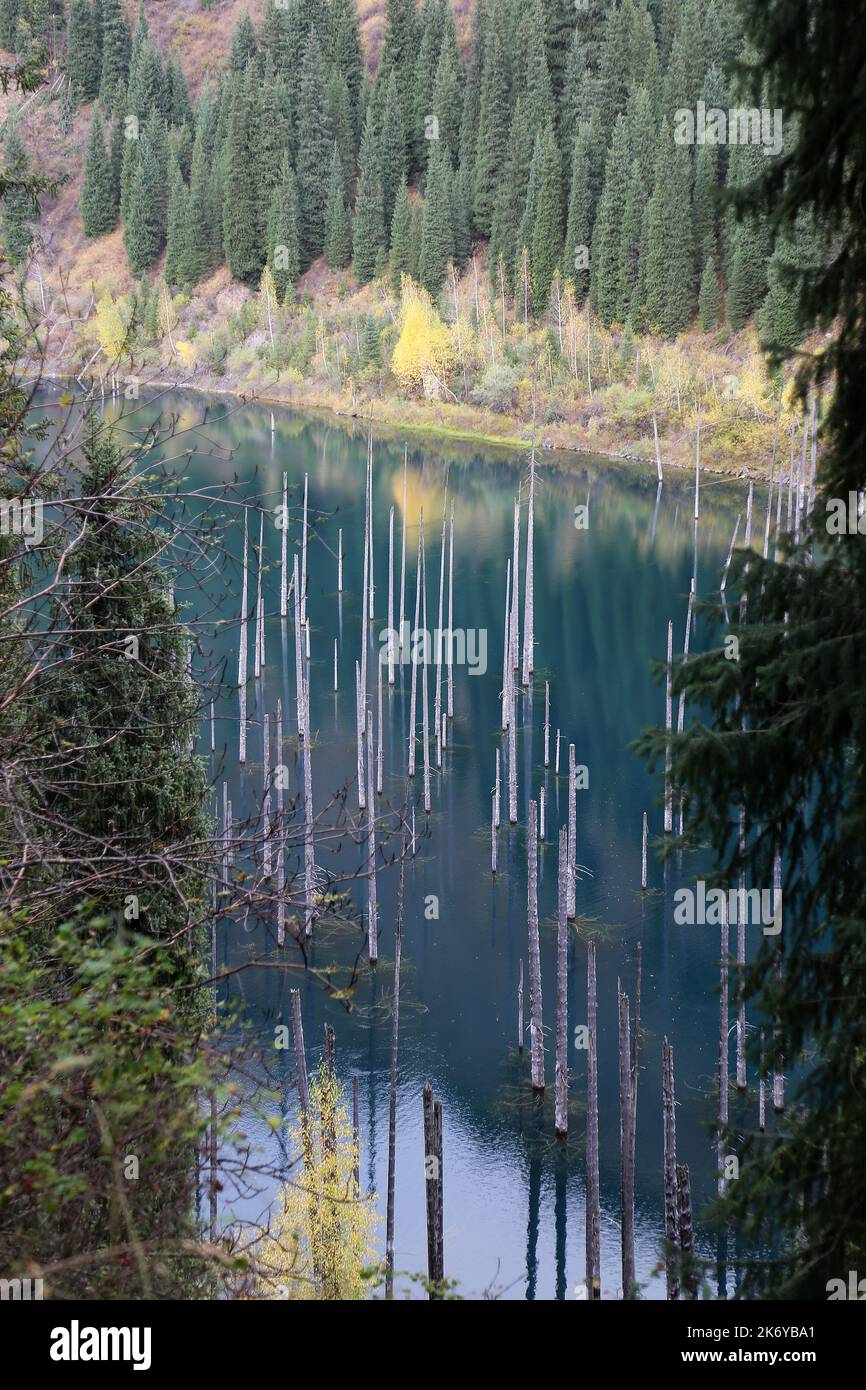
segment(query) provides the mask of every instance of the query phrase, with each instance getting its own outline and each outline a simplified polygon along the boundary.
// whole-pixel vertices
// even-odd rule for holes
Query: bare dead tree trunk
[[[667,737],[665,753],[664,808],[664,834],[671,834],[673,826],[672,799],[672,750],[671,746],[672,726],[672,663],[673,641],[673,623],[669,620],[668,627],[666,681],[666,729]]]
[[[729,1114],[729,1053],[728,1030],[729,996],[728,970],[729,936],[728,893],[725,885],[723,895],[720,951],[721,955],[720,976],[719,1068],[719,1119],[717,1144],[718,1196],[723,1197],[726,1189],[725,1166],[725,1139]]]
[[[368,846],[368,947],[370,963],[376,964],[378,957],[378,922],[376,866],[375,817],[374,798],[372,794],[373,780],[373,724],[372,713],[368,713],[367,738],[368,784],[370,790],[367,812]]]
[[[677,1268],[677,1255],[679,1227],[676,1164],[676,1131],[673,1050],[666,1037],[663,1044],[663,1104],[664,1126],[664,1176],[666,1251],[666,1279],[668,1300],[679,1299],[679,1282]]]
[[[518,1051],[522,1055],[524,1051],[524,1038],[525,1034],[524,1015],[524,969],[523,958],[520,958],[519,963],[518,988]]]
[[[746,946],[746,881],[745,868],[741,867],[739,873],[739,883],[737,901],[737,995],[738,999],[736,1041],[736,1082],[738,1090],[743,1091],[747,1090],[746,1049],[746,1010],[744,992]],[[739,811],[738,842],[740,857],[745,853],[745,808],[741,804]]]
[[[567,885],[567,915],[570,921],[576,917],[576,776],[575,747],[573,743],[569,745],[568,798],[568,845],[567,866],[568,870]]]
[[[679,1242],[682,1253],[683,1275],[683,1293],[686,1299],[695,1299],[697,1295],[697,1282],[694,1264],[694,1245],[692,1208],[689,1169],[687,1164],[676,1166],[678,1205],[678,1228]]]
[[[531,1083],[534,1090],[543,1091],[545,1087],[543,1037],[543,1018],[537,888],[537,845],[536,802],[530,799],[527,851],[528,855],[528,931],[531,1065]]]
[[[567,1064],[568,1042],[567,997],[567,899],[569,868],[567,829],[562,827],[559,836],[557,947],[556,1035],[555,1054],[555,1133],[561,1137],[567,1136],[568,1128],[568,1071]]]
[[[587,1020],[588,1042],[586,1147],[586,1281],[588,1299],[601,1298],[599,1156],[598,1107],[597,997],[596,978],[596,945],[590,940],[587,946]]]
[[[627,995],[622,991],[618,979],[617,984],[619,1055],[620,1110],[621,1227],[621,1255],[623,1298],[633,1298],[635,1287],[634,1216],[634,1190],[631,1169],[631,1143],[633,1091],[631,1073],[631,1049],[629,1003]]]
[[[395,1204],[396,1121],[397,1101],[398,1053],[400,994],[400,979],[404,906],[404,869],[405,845],[403,845],[398,888],[395,948],[395,967],[392,1004],[391,1066],[390,1075],[388,1165],[386,1223],[386,1299],[393,1299]]]
[[[527,542],[525,588],[524,635],[522,683],[524,687],[529,685],[534,669],[534,498],[535,452],[533,443],[530,471],[530,489],[528,507]]]
[[[248,579],[248,557],[247,512],[245,507],[244,512],[244,534],[242,568],[242,591],[239,638],[238,677],[239,705],[239,762],[242,766],[246,761],[247,687],[247,662],[248,658],[247,635]]]

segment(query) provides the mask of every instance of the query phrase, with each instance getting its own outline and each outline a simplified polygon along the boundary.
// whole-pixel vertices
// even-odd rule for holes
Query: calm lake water
[[[427,557],[427,626],[436,627],[443,501],[454,504],[454,627],[486,633],[487,672],[454,668],[454,717],[441,771],[432,771],[432,814],[423,814],[421,771],[416,777],[418,853],[407,865],[400,1035],[396,1194],[396,1267],[405,1271],[427,1271],[421,1090],[426,1077],[443,1103],[445,1270],[467,1297],[492,1289],[511,1299],[572,1298],[584,1272],[586,1052],[574,1048],[574,1029],[586,1019],[586,939],[598,942],[600,1153],[603,1293],[613,1298],[620,1289],[617,977],[633,995],[637,945],[643,950],[642,1033],[637,1116],[636,1213],[637,1273],[646,1297],[664,1297],[664,1277],[656,1275],[663,1235],[661,1052],[665,1035],[673,1042],[676,1068],[678,1159],[689,1164],[696,1213],[715,1195],[715,1086],[718,1046],[718,928],[674,924],[673,892],[701,874],[700,859],[663,869],[651,854],[649,894],[640,893],[642,813],[648,811],[652,837],[663,830],[659,787],[628,746],[646,725],[664,721],[664,690],[651,677],[651,662],[664,655],[669,618],[681,651],[694,554],[692,476],[670,473],[659,498],[653,469],[575,455],[538,454],[535,519],[535,675],[532,691],[519,694],[519,825],[509,829],[505,792],[497,878],[490,873],[490,822],[495,750],[499,744],[506,561],[512,553],[513,498],[521,483],[521,642],[529,455],[421,442],[412,437],[373,444],[375,623],[366,624],[373,714],[379,633],[386,626],[389,508],[395,507],[396,607],[403,517],[403,445],[408,447],[406,611],[412,619],[419,514],[424,509]],[[311,524],[308,593],[314,810],[320,815],[347,781],[347,810],[357,816],[354,664],[360,653],[366,434],[278,412],[272,437],[270,409],[180,395],[140,410],[133,423],[176,412],[182,433],[167,451],[187,490],[238,481],[237,494],[266,507],[266,673],[257,684],[250,659],[248,763],[238,769],[236,677],[240,567],[177,595],[205,622],[211,600],[224,603],[215,650],[226,657],[226,690],[216,709],[217,783],[226,778],[236,820],[255,813],[261,799],[261,715],[284,699],[289,795],[303,794],[294,705],[294,650],[283,653],[279,612],[280,535],[272,516],[287,471],[292,513],[288,556],[300,549],[300,503],[307,474]],[[361,1076],[362,1183],[378,1194],[384,1235],[396,871],[379,866],[379,968],[363,972],[346,1009],[309,976],[255,967],[230,977],[227,989],[285,1085],[284,1113],[294,1115],[293,1056],[273,1050],[274,1025],[289,1021],[289,989],[300,984],[310,1068],[321,1055],[324,1023],[335,1027],[339,1077]],[[577,798],[577,860],[583,867],[569,944],[570,1135],[561,1143],[552,1135],[557,832],[567,817],[568,742],[590,776]],[[527,960],[526,804],[545,788],[547,840],[540,850],[539,887],[548,1091],[541,1101],[530,1092],[528,1055],[516,1051],[519,959]],[[715,590],[744,493],[739,484],[702,478],[698,589]],[[405,801],[411,666],[405,664],[384,696],[384,787],[376,809],[384,820]],[[341,980],[366,943],[362,916],[356,929],[315,931],[309,963]],[[237,925],[220,929],[219,962],[232,968],[253,957],[277,959],[274,921],[245,932]],[[318,844],[317,862],[335,873],[362,867],[364,846]],[[222,1219],[261,1218],[267,1194],[226,1202]],[[543,767],[544,680],[551,684],[551,768]],[[274,1160],[279,1140],[252,1116],[248,1132]],[[719,1238],[698,1223],[698,1253],[715,1260]],[[344,589],[337,594],[337,528],[343,528]],[[703,617],[691,637],[694,650],[711,640]],[[575,527],[574,506],[589,503],[589,529]],[[562,731],[561,776],[552,770],[556,728]],[[226,539],[236,561],[242,545],[239,522]],[[750,1092],[742,1122],[754,1124],[758,1101]],[[763,535],[763,493],[756,503],[756,531]],[[354,888],[359,912],[366,902],[366,883]],[[336,637],[339,691],[332,689]]]

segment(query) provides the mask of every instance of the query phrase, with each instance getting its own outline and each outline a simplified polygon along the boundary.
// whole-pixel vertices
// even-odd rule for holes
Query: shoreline
[[[282,409],[317,419],[337,422],[341,428],[349,429],[356,423],[371,427],[375,434],[427,436],[443,443],[449,441],[505,450],[511,454],[532,449],[532,439],[511,434],[492,435],[481,429],[455,428],[442,423],[389,418],[358,410],[340,410],[330,401],[318,396],[297,402],[264,389],[243,390],[238,386],[228,387],[156,376],[141,382],[142,386],[206,396],[222,397],[245,404]],[[561,457],[571,454],[649,468],[655,479],[657,472],[655,456],[579,444],[543,441],[537,446],[541,453]],[[761,471],[737,465],[726,469],[701,457],[701,472],[734,481],[743,481],[764,476]],[[673,458],[662,459],[663,476],[671,468],[680,476],[693,471],[693,461],[683,462]],[[42,381],[80,384],[79,380],[67,372],[44,371]],[[391,398],[375,403],[386,410]],[[474,409],[468,404],[460,408],[470,412]],[[104,395],[111,398],[110,389]]]

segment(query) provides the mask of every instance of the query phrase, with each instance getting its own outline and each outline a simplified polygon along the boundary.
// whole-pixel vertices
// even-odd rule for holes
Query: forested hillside
[[[332,355],[340,387],[392,363],[388,338],[406,275],[431,298],[419,300],[428,334],[439,315],[460,334],[461,303],[468,300],[466,333],[440,359],[396,382],[447,397],[449,373],[460,360],[463,396],[500,412],[521,408],[514,330],[556,329],[543,369],[553,390],[557,373],[584,378],[591,399],[594,364],[614,384],[610,350],[629,368],[642,334],[668,341],[689,330],[737,335],[754,319],[763,338],[788,349],[800,339],[794,270],[817,254],[810,225],[796,244],[773,245],[766,221],[753,213],[739,222],[723,200],[725,190],[748,184],[780,150],[753,143],[679,142],[677,113],[736,105],[735,66],[747,60],[733,0],[625,0],[610,6],[566,0],[481,0],[473,7],[436,0],[387,0],[380,40],[377,13],[353,0],[267,0],[263,6],[207,6],[168,18],[162,6],[142,7],[134,20],[121,0],[1,0],[0,40],[22,52],[42,47],[57,66],[49,112],[61,140],[78,131],[58,253],[73,287],[114,296],[103,309],[102,348],[147,348],[169,338],[184,367],[220,375],[243,342],[260,372],[308,378],[313,357]],[[235,295],[192,316],[183,312],[222,266],[237,285],[261,292],[261,323],[251,308],[236,332],[225,320],[248,302]],[[36,235],[29,208],[19,203],[5,210],[6,246],[21,261]],[[5,160],[17,168],[29,158],[15,114],[6,121]],[[492,345],[472,365],[469,329]],[[202,320],[221,331],[193,347]],[[45,129],[29,156],[38,162]],[[726,364],[710,367],[714,387]],[[339,311],[355,295],[349,318]],[[247,342],[257,328],[267,341]]]

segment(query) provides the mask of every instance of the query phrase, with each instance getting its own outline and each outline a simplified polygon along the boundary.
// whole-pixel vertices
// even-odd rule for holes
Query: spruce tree
[[[350,263],[352,255],[352,235],[351,220],[345,197],[345,181],[336,140],[333,148],[327,195],[326,218],[325,258],[328,265],[335,269],[343,269]]]
[[[695,251],[703,268],[715,242],[718,211],[718,146],[705,144],[698,149],[697,155],[692,210],[692,217]]]
[[[628,157],[628,128],[624,117],[621,113],[617,118],[608,154],[604,184],[592,237],[591,268],[591,285],[593,306],[604,324],[609,325],[620,316],[620,294],[622,263],[622,232],[627,202],[630,168]]]
[[[2,221],[3,242],[7,256],[16,265],[25,260],[32,238],[32,221],[35,214],[29,194],[20,184],[30,176],[29,158],[16,124],[13,120],[7,128],[4,144],[4,178],[10,180],[11,184],[0,204],[0,214]]]
[[[444,284],[448,265],[454,253],[450,177],[450,168],[446,153],[438,147],[431,156],[428,170],[418,279],[434,300]]]
[[[189,229],[186,251],[186,271],[188,283],[193,286],[199,283],[212,270],[214,263],[214,244],[220,237],[220,228],[215,225],[211,175],[205,132],[199,117],[192,153],[189,192]]]
[[[82,184],[79,206],[85,237],[97,238],[113,230],[117,224],[118,206],[110,159],[106,150],[103,126],[98,107],[94,107],[84,162]]]
[[[589,162],[586,148],[587,138],[587,127],[582,124],[575,138],[571,170],[569,207],[563,263],[564,277],[573,280],[577,302],[582,303],[589,289],[589,275],[591,220],[591,199],[589,185]]]
[[[100,92],[103,103],[113,103],[118,84],[127,85],[129,74],[132,39],[131,29],[123,0],[103,0],[103,35]]]
[[[284,156],[292,153],[292,136],[289,112],[290,107],[288,87],[284,77],[278,76],[268,63],[257,97],[256,129],[257,133],[257,165],[256,180],[258,188],[260,226],[264,240],[274,190],[279,181]]]
[[[361,350],[360,359],[362,369],[377,368],[381,365],[380,340],[380,329],[374,317],[367,314],[361,339]]]
[[[234,77],[234,87],[226,141],[223,216],[223,245],[228,266],[233,276],[252,287],[258,285],[265,258],[265,249],[261,226],[257,178],[259,153],[256,116],[255,68],[251,62],[243,78]]]
[[[710,255],[707,259],[701,279],[698,302],[700,327],[703,332],[709,333],[718,327],[721,314],[721,295],[716,264],[714,256]]]
[[[437,117],[439,138],[448,152],[452,166],[460,159],[460,136],[463,101],[463,71],[458,49],[451,8],[446,4],[446,15],[438,61],[435,71],[431,111]]]
[[[301,71],[297,129],[295,171],[297,180],[299,244],[302,270],[306,268],[323,250],[327,183],[325,172],[329,166],[333,136],[328,126],[326,92],[321,50],[316,30],[311,30],[306,43]]]
[[[272,273],[278,296],[283,303],[288,303],[293,294],[300,272],[297,183],[287,154],[282,165],[280,181],[275,191],[268,223],[267,263]]]
[[[357,150],[357,145],[348,89],[344,77],[336,66],[332,69],[327,85],[327,107],[329,127],[337,144],[344,181],[344,191],[347,202],[351,202],[354,190]]]
[[[453,243],[453,260],[458,270],[462,271],[468,263],[472,247],[472,182],[470,170],[465,165],[451,173],[451,200]]]
[[[554,275],[559,265],[563,244],[563,221],[561,175],[561,159],[551,122],[542,137],[538,177],[536,215],[530,248],[532,272],[532,284],[535,313],[540,317],[547,309]]]
[[[418,21],[418,34],[417,53],[414,58],[414,69],[412,90],[410,94],[411,124],[408,134],[408,146],[411,166],[425,172],[429,159],[431,142],[427,132],[429,117],[437,115],[434,96],[438,62],[442,46],[445,8],[441,0],[425,0]]]
[[[634,323],[637,302],[642,298],[641,267],[641,254],[644,241],[646,210],[645,171],[637,159],[633,159],[630,166],[620,239],[619,256],[619,277],[617,319],[624,322],[632,314]]]
[[[382,176],[383,222],[387,232],[390,228],[398,189],[407,170],[406,143],[403,127],[400,103],[394,71],[389,74],[382,124],[380,141]]]
[[[167,285],[179,285],[187,283],[189,220],[189,194],[176,158],[172,158],[171,165],[166,250],[164,277]]]
[[[19,13],[19,0],[0,0],[0,45],[6,52],[15,52],[16,36]]]
[[[489,249],[489,267],[494,293],[500,293],[499,271],[500,257],[505,268],[506,285],[513,287],[514,269],[518,252],[518,235],[525,202],[534,149],[534,138],[529,124],[524,97],[519,95],[516,102],[509,135],[507,154],[497,195],[491,230]]]
[[[170,126],[177,128],[185,125],[191,129],[193,125],[193,112],[186,80],[178,60],[172,54],[169,58],[165,68],[165,77],[167,104],[166,116]]]
[[[333,62],[347,89],[355,153],[359,146],[362,128],[361,97],[364,73],[364,60],[355,0],[331,0],[331,25]]]
[[[231,72],[237,76],[242,76],[246,71],[249,61],[256,58],[257,52],[257,45],[254,27],[249,13],[245,13],[239,20],[234,29],[231,40],[229,66]]]
[[[82,104],[90,101],[98,94],[100,82],[100,52],[94,28],[93,13],[87,0],[72,0],[69,12],[67,46],[67,70],[77,101]]]
[[[565,87],[569,56],[573,37],[576,32],[576,8],[572,0],[544,0],[545,24],[545,52],[555,109],[561,118],[563,93]]]
[[[475,173],[475,193],[474,216],[476,229],[482,236],[489,236],[491,228],[497,194],[506,152],[508,132],[508,93],[504,44],[500,26],[496,25],[493,31],[491,43],[485,59],[485,67],[482,82]]]
[[[412,217],[407,182],[404,175],[397,194],[391,228],[390,240],[391,244],[391,281],[394,294],[399,296],[402,274],[411,274],[412,258],[411,240],[412,236]]]
[[[385,232],[383,217],[381,154],[372,109],[367,115],[360,155],[361,170],[356,205],[353,232],[353,272],[359,283],[364,284],[373,278],[380,252],[385,246]]]
[[[670,126],[665,119],[660,130],[653,191],[647,211],[647,235],[645,269],[646,298],[649,321],[668,337],[674,337],[688,326],[693,317],[695,276],[690,213],[690,153],[688,147],[675,145]]]
[[[553,96],[545,49],[545,19],[542,0],[529,0],[522,8],[520,31],[520,46],[524,57],[525,67],[519,87],[525,98],[530,127],[534,135],[544,133],[548,125],[553,123],[555,112]]]
[[[138,158],[131,181],[128,210],[124,230],[124,242],[130,273],[139,275],[154,264],[162,251],[164,236],[163,211],[165,182],[156,137],[157,133],[152,123],[148,123],[141,136]]]

